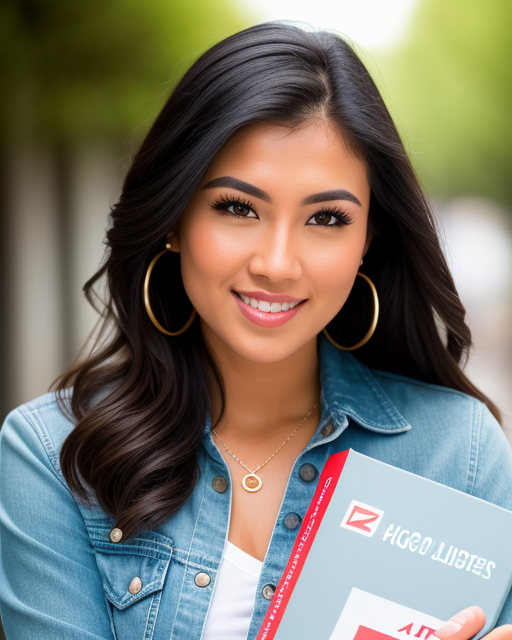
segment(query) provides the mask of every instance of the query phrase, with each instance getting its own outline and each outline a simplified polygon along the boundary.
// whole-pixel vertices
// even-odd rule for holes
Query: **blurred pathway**
[[[446,255],[462,300],[466,308],[475,346],[466,369],[467,373],[474,383],[495,402],[503,413],[505,433],[512,444],[512,213],[487,200],[468,198],[460,198],[436,207],[444,228]]]

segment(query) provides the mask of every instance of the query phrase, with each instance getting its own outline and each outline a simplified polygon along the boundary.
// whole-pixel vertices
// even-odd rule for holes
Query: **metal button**
[[[291,512],[284,517],[284,526],[289,530],[293,530],[297,528],[301,522],[301,518],[300,517],[297,513]]]
[[[262,592],[263,597],[268,600],[271,600],[275,592],[275,586],[271,584],[268,584],[263,587]]]
[[[141,590],[142,586],[141,580],[138,576],[133,578],[129,586],[129,592],[132,594],[136,594]]]
[[[213,478],[212,485],[213,487],[216,492],[220,493],[224,493],[227,489],[228,484],[225,478],[221,476],[220,476]]]
[[[196,574],[195,579],[195,584],[200,587],[204,587],[208,586],[211,580],[210,575],[204,572],[201,572]]]
[[[118,528],[115,528],[111,530],[110,534],[110,538],[112,542],[117,543],[121,540],[123,535],[122,531]]]
[[[310,482],[315,479],[318,473],[317,469],[314,465],[309,463],[306,463],[300,466],[299,475],[302,480],[306,482]]]
[[[323,437],[327,437],[332,434],[334,430],[334,426],[332,422],[329,421],[324,427],[323,427],[321,432]]]

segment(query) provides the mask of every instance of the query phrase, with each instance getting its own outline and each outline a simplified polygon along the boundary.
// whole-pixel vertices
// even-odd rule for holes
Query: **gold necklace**
[[[228,451],[249,473],[242,480],[242,487],[249,492],[255,492],[260,490],[263,483],[261,478],[255,473],[275,456],[280,450],[291,438],[318,405],[318,403],[316,403],[299,424],[289,436],[268,459],[253,470],[248,467],[230,450],[222,439],[213,428],[212,431],[217,437]]]

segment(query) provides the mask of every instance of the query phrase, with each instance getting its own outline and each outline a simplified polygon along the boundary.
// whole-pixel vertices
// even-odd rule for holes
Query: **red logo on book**
[[[355,500],[353,500],[350,505],[344,517],[340,526],[362,534],[368,537],[373,536],[385,512],[371,506]]]
[[[355,636],[354,636],[353,640],[396,640],[396,638],[363,626],[359,626]]]

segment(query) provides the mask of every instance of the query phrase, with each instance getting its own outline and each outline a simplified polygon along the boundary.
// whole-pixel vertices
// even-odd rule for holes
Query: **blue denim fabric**
[[[157,528],[116,544],[108,537],[115,521],[96,506],[76,503],[59,469],[59,449],[74,425],[60,412],[53,394],[47,394],[10,412],[0,433],[0,608],[8,640],[38,639],[200,640],[229,528],[231,496],[231,473],[212,440],[210,418],[206,421],[202,446],[198,453],[201,476],[190,498],[175,515]],[[510,447],[495,419],[481,402],[459,392],[371,369],[360,364],[352,354],[335,349],[321,333],[318,339],[321,382],[321,418],[315,434],[296,460],[291,472],[261,572],[248,639],[254,639],[270,602],[263,595],[264,586],[278,584],[299,529],[290,530],[283,524],[287,513],[304,517],[328,456],[348,448],[445,484],[512,510],[512,457]],[[512,621],[512,598],[509,594],[498,624]],[[219,475],[228,481],[228,491],[220,494],[213,489],[212,480]],[[204,571],[212,578],[206,587],[197,586],[194,577]],[[142,588],[136,595],[127,590],[134,576],[141,578]]]

